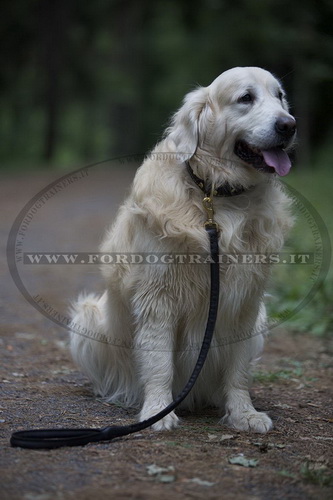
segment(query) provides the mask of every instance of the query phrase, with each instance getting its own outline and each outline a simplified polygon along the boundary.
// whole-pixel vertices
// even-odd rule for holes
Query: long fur
[[[243,194],[228,198],[214,198],[215,218],[220,228],[219,246],[221,254],[241,254],[277,252],[282,248],[285,235],[292,224],[289,200],[274,174],[263,173],[240,161],[234,154],[235,140],[249,137],[260,146],[273,142],[275,115],[289,116],[286,101],[280,102],[272,93],[281,86],[270,73],[258,68],[236,68],[222,74],[209,87],[197,89],[187,95],[182,106],[174,116],[164,138],[147,157],[135,177],[130,195],[121,208],[101,247],[101,252],[146,255],[207,255],[209,251],[207,235],[203,225],[205,215],[202,203],[203,194],[190,177],[184,165],[184,160],[189,160],[196,174],[210,183],[253,186]],[[209,264],[173,263],[133,264],[125,262],[104,266],[102,271],[106,281],[106,290],[103,296],[80,296],[73,308],[71,346],[74,359],[92,381],[95,393],[110,401],[141,408],[140,419],[145,419],[165,407],[184,386],[195,364],[201,344],[208,310],[209,285]],[[200,377],[183,405],[189,408],[208,405],[218,406],[224,414],[221,422],[238,429],[265,432],[272,427],[270,417],[254,410],[248,391],[250,366],[260,354],[266,329],[266,316],[263,297],[269,273],[268,264],[222,264],[220,268],[221,293],[217,323],[213,344]],[[249,111],[239,105],[238,98],[251,85],[260,97],[260,103]],[[178,417],[172,413],[153,426],[156,430],[170,429],[178,424]]]

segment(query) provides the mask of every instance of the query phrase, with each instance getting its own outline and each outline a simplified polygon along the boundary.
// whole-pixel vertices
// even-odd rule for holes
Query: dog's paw
[[[156,431],[170,430],[176,428],[179,424],[180,420],[173,411],[171,413],[156,423],[151,427]]]
[[[155,423],[152,427],[155,431],[159,431],[170,430],[177,427],[180,421],[176,415],[173,411],[167,415],[162,419]],[[167,405],[161,407],[152,407],[146,408],[144,407],[140,413],[140,417],[139,418],[141,422],[155,415],[167,406]]]
[[[248,410],[241,412],[236,412],[225,415],[221,420],[220,423],[241,431],[247,431],[259,433],[265,433],[272,429],[273,425],[271,420],[265,413],[259,412],[252,410]]]

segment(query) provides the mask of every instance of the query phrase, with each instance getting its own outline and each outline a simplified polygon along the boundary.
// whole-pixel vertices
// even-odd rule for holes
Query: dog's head
[[[282,176],[289,172],[291,163],[286,151],[292,146],[296,133],[296,122],[289,112],[285,94],[280,82],[268,71],[253,67],[239,67],[224,72],[207,87],[200,87],[187,95],[182,106],[173,118],[172,124],[168,131],[168,137],[174,142],[177,152],[183,160],[191,158],[198,151],[232,165],[265,173],[276,173]]]

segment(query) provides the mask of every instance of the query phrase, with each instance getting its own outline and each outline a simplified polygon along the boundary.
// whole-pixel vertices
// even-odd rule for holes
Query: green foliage
[[[121,154],[142,153],[151,148],[160,136],[172,111],[177,109],[184,94],[197,84],[206,85],[224,70],[237,65],[256,65],[265,67],[281,77],[287,89],[296,114],[299,118],[304,141],[314,149],[331,143],[332,115],[327,104],[330,98],[333,75],[332,3],[325,0],[314,2],[310,0],[279,1],[269,0],[203,1],[171,0],[111,2],[107,0],[60,2],[49,0],[3,0],[0,35],[7,42],[0,56],[1,90],[0,152],[3,167],[17,163],[68,165],[79,162],[98,161]],[[309,147],[300,141],[303,159],[309,163]]]
[[[304,481],[313,484],[321,486],[321,487],[333,485],[333,474],[329,473],[326,467],[316,468],[312,466],[307,462],[301,466],[300,473],[301,476]]]
[[[297,475],[285,469],[283,469],[277,472],[281,476],[292,479],[297,479]]]
[[[274,266],[271,292],[274,299],[268,305],[270,317],[273,321],[279,318],[288,311],[292,313],[287,316],[287,326],[297,331],[311,332],[315,335],[324,335],[333,333],[333,273],[332,262],[327,273],[319,276],[315,283],[316,292],[309,302],[302,307],[302,303],[309,293],[313,284],[312,279],[315,265]],[[317,165],[313,170],[308,169],[303,172],[300,166],[288,178],[288,183],[306,198],[309,213],[317,211],[322,218],[321,224],[323,233],[327,232],[330,237],[333,233],[331,190],[333,179],[333,172],[325,165],[321,166]],[[285,248],[293,253],[308,251],[316,252],[316,245],[310,219],[295,210],[298,219],[290,237]],[[330,255],[329,250],[330,241],[321,241],[318,236],[319,244],[317,251],[320,259],[328,259]],[[323,249],[319,248],[323,243]],[[297,311],[294,315],[291,311]]]
[[[257,382],[265,384],[266,383],[271,383],[283,380],[288,380],[303,377],[303,368],[301,363],[293,360],[289,360],[289,364],[293,367],[272,372],[258,371],[253,374],[253,379]]]
[[[333,475],[329,473],[327,467],[320,467],[318,468],[314,467],[314,464],[310,465],[307,461],[306,463],[302,464],[299,471],[299,474],[293,473],[285,469],[279,471],[278,474],[284,477],[296,480],[300,478],[302,480],[306,483],[317,485],[321,487],[328,487],[333,485]]]

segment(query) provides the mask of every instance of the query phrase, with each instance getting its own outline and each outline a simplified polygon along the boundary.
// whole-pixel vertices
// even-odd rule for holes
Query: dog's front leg
[[[173,362],[173,330],[163,322],[159,321],[152,323],[151,319],[137,330],[136,339],[136,349],[135,353],[140,375],[140,379],[143,389],[144,401],[142,409],[140,413],[140,421],[145,420],[159,412],[172,402]],[[179,418],[172,412],[152,426],[156,430],[168,430],[178,426]]]
[[[229,365],[225,373],[224,391],[225,409],[225,414],[220,423],[222,423],[239,430],[265,433],[272,428],[272,421],[265,413],[256,411],[252,403],[249,392],[248,381],[251,361],[251,352],[257,352],[255,345],[262,345],[262,336],[260,335],[238,342],[229,347],[230,351]]]

